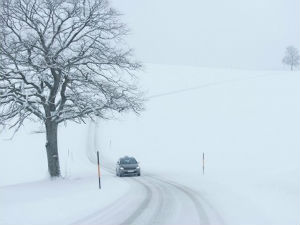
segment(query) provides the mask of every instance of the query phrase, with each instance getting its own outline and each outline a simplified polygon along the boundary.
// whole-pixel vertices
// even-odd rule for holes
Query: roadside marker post
[[[97,151],[97,158],[98,172],[99,187],[100,190],[101,188],[101,179],[100,174],[101,176],[100,171],[100,164],[99,155],[99,151]]]

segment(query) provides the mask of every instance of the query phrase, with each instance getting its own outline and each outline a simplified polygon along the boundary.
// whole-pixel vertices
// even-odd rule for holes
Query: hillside
[[[299,71],[251,71],[228,69],[217,69],[177,66],[155,65],[148,64],[140,74],[140,84],[146,92],[147,100],[144,112],[140,115],[127,114],[120,116],[114,121],[97,121],[97,127],[94,123],[82,124],[67,123],[67,127],[61,126],[59,132],[59,143],[62,174],[70,182],[96,175],[95,166],[92,162],[96,150],[101,150],[103,163],[115,163],[118,158],[125,155],[135,156],[140,162],[144,175],[154,175],[175,181],[198,190],[216,213],[208,217],[222,217],[225,223],[233,225],[243,224],[299,224],[300,156],[299,148],[300,124],[300,80]],[[47,174],[46,155],[44,147],[45,138],[43,133],[32,134],[32,132],[41,131],[40,125],[28,122],[12,140],[4,140],[12,134],[5,132],[0,135],[0,181],[1,191],[12,196],[17,192],[16,186],[22,188],[23,183],[37,181],[37,190],[43,184],[47,185]],[[205,152],[205,175],[202,174],[202,156]],[[13,221],[8,209],[4,222]],[[17,210],[22,210],[28,200],[23,204],[19,204]],[[1,202],[0,209],[6,207],[5,202]],[[114,185],[109,176],[108,184]],[[123,194],[124,190],[118,194]],[[14,186],[7,185],[18,184]]]

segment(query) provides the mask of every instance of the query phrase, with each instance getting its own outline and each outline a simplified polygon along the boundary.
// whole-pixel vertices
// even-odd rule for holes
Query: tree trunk
[[[59,177],[60,175],[60,169],[58,152],[57,137],[58,126],[55,122],[51,121],[46,121],[46,138],[47,138],[46,142],[46,146],[48,163],[48,170],[51,177]]]

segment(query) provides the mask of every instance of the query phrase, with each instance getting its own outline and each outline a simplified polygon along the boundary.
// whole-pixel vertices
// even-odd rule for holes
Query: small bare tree
[[[295,69],[293,68],[299,65],[300,58],[299,54],[298,49],[292,46],[288,46],[286,49],[286,54],[282,61],[285,64],[290,66],[291,70]]]
[[[2,0],[0,16],[0,61],[0,124],[18,130],[26,119],[36,118],[45,125],[46,135],[46,146],[49,172],[51,177],[60,176],[60,171],[57,140],[58,136],[58,124],[67,121],[83,122],[88,118],[93,119],[97,117],[108,119],[116,112],[132,110],[137,113],[141,111],[143,106],[143,97],[136,84],[136,78],[133,73],[141,65],[132,59],[131,49],[128,49],[123,41],[123,37],[128,33],[125,25],[119,21],[119,14],[111,8],[106,0]]]

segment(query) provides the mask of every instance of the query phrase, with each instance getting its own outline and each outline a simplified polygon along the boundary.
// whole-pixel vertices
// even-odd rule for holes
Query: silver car
[[[135,175],[136,176],[140,176],[141,174],[140,168],[138,163],[136,159],[134,157],[130,157],[126,156],[121,158],[120,158],[117,163],[116,168],[116,175],[120,177],[125,176],[131,176]]]

